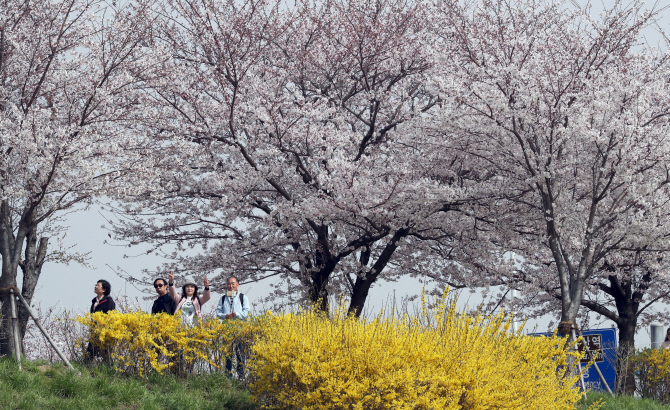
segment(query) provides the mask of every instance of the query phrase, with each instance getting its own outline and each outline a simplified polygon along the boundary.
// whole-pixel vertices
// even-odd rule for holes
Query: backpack
[[[241,303],[242,309],[244,309],[244,295],[243,293],[239,293],[239,295]],[[228,295],[223,295],[221,299],[221,303],[223,304],[225,299],[227,296]]]

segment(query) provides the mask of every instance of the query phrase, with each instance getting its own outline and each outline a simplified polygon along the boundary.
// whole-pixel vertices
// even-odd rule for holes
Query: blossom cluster
[[[184,326],[179,317],[166,314],[150,315],[141,311],[86,314],[77,319],[90,330],[88,340],[107,356],[117,371],[130,375],[146,376],[151,372],[171,372],[181,374],[197,371],[222,371],[233,344],[250,353],[247,363],[249,388],[262,406],[268,409],[407,409],[522,408],[572,409],[582,395],[578,387],[579,374],[571,372],[566,364],[582,356],[566,338],[527,336],[510,330],[511,323],[503,313],[487,316],[457,310],[456,303],[446,293],[429,306],[423,298],[423,309],[415,315],[381,312],[375,319],[367,320],[347,314],[346,306],[341,303],[328,314],[314,308],[277,314],[268,313],[242,321],[222,321],[207,318],[193,326]]]
[[[283,314],[273,318],[273,332],[267,334],[252,346],[254,360],[250,364],[252,377],[251,390],[270,409],[460,409],[483,408],[508,409],[524,408],[545,409],[572,409],[582,395],[576,385],[579,374],[565,374],[563,365],[580,354],[571,349],[567,339],[558,337],[538,338],[508,331],[511,323],[501,313],[494,316],[471,315],[457,311],[455,304],[441,299],[433,310],[425,310],[417,316],[378,317],[370,322],[348,315],[342,305],[332,316],[310,309],[291,314]]]
[[[170,369],[179,374],[199,369],[222,370],[230,354],[233,343],[247,348],[257,338],[266,332],[268,319],[266,316],[252,317],[244,321],[221,321],[215,318],[205,319],[194,326],[184,326],[180,316],[163,313],[154,315],[139,311],[124,313],[117,311],[105,313],[99,312],[78,317],[79,322],[89,328],[88,340],[82,340],[78,343],[83,347],[84,342],[90,343],[100,352],[104,352],[103,359],[108,359],[117,371],[130,375],[146,376],[151,370],[161,373]]]
[[[651,349],[647,348],[632,354],[628,362],[628,370],[635,379],[635,393],[639,394],[641,397],[648,398],[665,403],[670,403],[670,350],[664,348],[656,349]]]

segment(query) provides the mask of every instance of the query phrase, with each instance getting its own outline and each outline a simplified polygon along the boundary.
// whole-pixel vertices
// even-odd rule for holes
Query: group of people
[[[180,315],[183,323],[190,327],[202,318],[202,305],[211,300],[211,295],[208,278],[204,278],[203,282],[204,288],[201,296],[198,291],[199,289],[194,280],[188,278],[183,285],[180,294],[178,294],[174,283],[174,272],[170,271],[167,282],[163,277],[155,279],[153,285],[158,297],[153,304],[151,314],[165,313],[175,315]],[[226,286],[226,293],[220,298],[216,310],[216,316],[221,320],[246,320],[251,310],[251,306],[248,297],[238,292],[239,282],[236,277],[232,276],[227,279]],[[92,301],[90,313],[101,312],[106,313],[117,308],[111,295],[111,284],[105,280],[99,280],[96,284],[94,290],[96,296]],[[237,372],[239,377],[243,377],[245,356],[241,345],[236,345],[231,348],[237,359]],[[228,372],[232,371],[232,357],[228,357],[226,365]],[[94,356],[94,352],[89,345],[89,350]]]
[[[211,299],[208,279],[204,277],[204,290],[201,297],[198,292],[198,287],[193,280],[187,279],[182,288],[181,294],[177,294],[174,284],[174,272],[169,272],[169,283],[162,278],[156,279],[153,285],[158,295],[152,306],[152,314],[164,313],[181,315],[185,325],[192,325],[195,317],[201,318],[202,305]],[[216,315],[220,320],[234,319],[245,320],[250,312],[250,304],[248,298],[243,294],[238,292],[239,284],[237,277],[232,276],[227,279],[226,285],[227,289],[226,294],[221,297],[217,306]]]

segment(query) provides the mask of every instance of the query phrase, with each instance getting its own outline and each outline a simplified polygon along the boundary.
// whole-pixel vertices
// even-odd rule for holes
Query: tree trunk
[[[357,276],[355,283],[353,287],[352,294],[348,310],[348,314],[352,314],[356,317],[360,317],[364,307],[369,291],[374,280],[369,273],[364,276],[366,277]]]
[[[309,298],[311,302],[316,308],[318,310],[324,312],[329,312],[329,303],[328,299],[329,295],[327,287],[331,275],[334,270],[336,265],[333,261],[329,261],[318,270],[311,274],[311,286],[309,290]]]
[[[22,295],[27,302],[31,304],[35,289],[39,279],[46,256],[49,238],[45,237],[40,238],[38,246],[37,235],[37,229],[34,227],[28,231],[26,238],[25,259],[20,265],[23,273]],[[26,329],[30,316],[28,311],[23,304],[19,304],[18,314],[21,336],[21,340],[25,337]]]
[[[5,200],[0,203],[0,257],[2,258],[0,282],[0,289],[4,289],[0,293],[0,302],[2,306],[0,310],[2,316],[0,319],[0,356],[5,355],[13,355],[15,343],[11,316],[10,295],[8,288],[17,286],[16,280],[23,242],[26,236],[28,223],[27,216],[32,210],[26,209],[22,215],[17,227],[15,231],[12,221],[12,213],[8,199]],[[20,331],[19,334],[19,345],[23,345],[23,339]]]
[[[635,380],[633,370],[629,365],[630,354],[634,352],[635,331],[637,323],[637,315],[632,315],[623,319],[618,323],[619,339],[619,345],[616,354],[616,368],[617,380],[615,386],[615,393],[620,394],[624,393],[632,395],[635,391]]]
[[[371,283],[368,283],[366,288],[366,282],[369,272],[366,272],[361,269],[357,274],[355,283],[352,284],[351,299],[348,314],[353,314],[357,317],[359,317],[361,313],[365,303]],[[371,250],[369,246],[367,246],[360,252],[359,262],[363,267],[368,266],[371,254]]]
[[[620,277],[616,273],[618,267],[606,265],[605,269],[614,274],[609,274],[607,278],[609,285],[602,283],[598,283],[599,290],[608,295],[614,300],[616,311],[610,309],[600,304],[587,300],[581,302],[584,306],[594,312],[612,320],[617,324],[619,340],[619,345],[616,351],[616,361],[615,366],[617,377],[614,389],[617,394],[633,394],[635,390],[634,374],[629,366],[629,359],[635,348],[635,333],[639,317],[644,309],[640,310],[640,304],[649,287],[653,274],[648,270],[640,277],[635,280],[627,276]],[[622,266],[628,274],[632,274],[631,268],[635,266]]]
[[[0,356],[15,357],[15,340],[13,336],[13,331],[11,314],[10,295],[9,291],[4,291],[0,293],[0,303],[2,303],[1,314],[2,315],[0,323]],[[7,284],[3,284],[1,288],[7,288]],[[19,343],[22,344],[22,338],[19,338]],[[22,349],[20,353],[23,353]]]
[[[637,303],[629,298],[622,298],[616,300],[618,315],[617,325],[619,336],[619,349],[627,355],[635,349],[635,334],[638,318],[636,314],[637,308],[639,303]]]
[[[314,231],[317,236],[318,242],[320,249],[315,252],[314,261],[310,277],[311,281],[309,291],[309,299],[317,310],[327,313],[329,312],[328,290],[327,288],[330,278],[336,267],[339,260],[331,254],[329,239],[329,227],[324,224],[319,224],[308,220],[309,225]]]
[[[603,291],[613,297],[617,310],[616,320],[619,336],[619,345],[616,354],[616,370],[618,378],[615,388],[618,393],[634,394],[635,388],[635,381],[633,371],[629,366],[630,355],[635,351],[635,332],[640,312],[638,311],[640,303],[648,287],[651,272],[647,272],[639,283],[635,291],[633,288],[633,281],[629,278],[620,278],[616,275],[609,275],[608,279],[610,283],[609,287],[600,286]]]
[[[358,274],[352,290],[352,294],[348,314],[352,314],[359,318],[362,312],[371,287],[390,260],[398,246],[399,241],[409,234],[409,228],[404,228],[395,232],[393,236],[384,249],[372,268],[363,275],[360,271]]]

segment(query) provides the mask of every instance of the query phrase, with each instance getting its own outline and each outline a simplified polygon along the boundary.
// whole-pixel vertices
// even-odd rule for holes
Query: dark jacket
[[[164,312],[170,314],[174,314],[176,309],[176,304],[174,300],[170,297],[169,293],[164,294],[166,295],[161,296],[154,301],[151,312],[152,314],[156,314]]]
[[[112,297],[108,295],[103,297],[103,298],[94,310],[95,303],[97,298],[93,298],[91,306],[90,313],[101,312],[107,313],[111,310],[115,310],[115,303],[112,298]]]

